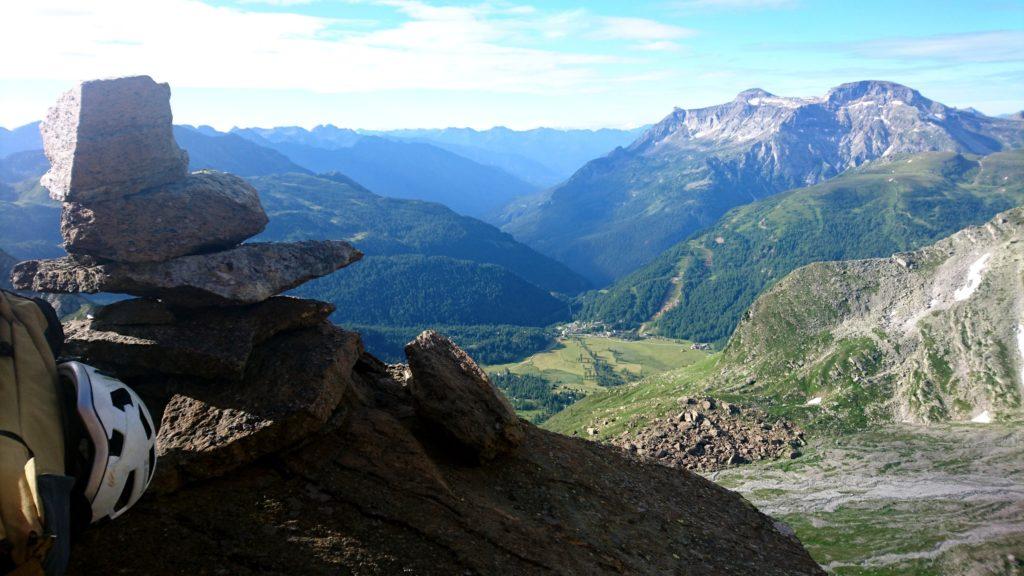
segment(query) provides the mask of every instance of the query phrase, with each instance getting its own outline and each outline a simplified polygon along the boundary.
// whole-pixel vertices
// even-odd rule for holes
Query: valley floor
[[[814,558],[831,573],[841,575],[940,575],[1024,574],[1024,425],[946,425],[927,426],[898,425],[841,437],[812,440],[802,457],[795,460],[764,462],[727,469],[710,476],[715,482],[742,494],[764,512],[791,525]]]
[[[568,390],[587,394],[607,387],[634,381],[692,364],[706,357],[708,352],[691,349],[691,343],[687,341],[658,338],[631,340],[598,336],[578,336],[559,339],[553,348],[533,355],[519,362],[485,366],[487,372],[500,372],[507,369],[513,373],[537,375],[550,382],[556,390]],[[607,366],[607,370],[602,374],[601,365]]]

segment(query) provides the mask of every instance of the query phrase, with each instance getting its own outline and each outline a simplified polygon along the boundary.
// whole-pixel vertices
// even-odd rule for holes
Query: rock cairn
[[[706,472],[763,459],[796,458],[801,455],[799,448],[805,444],[802,430],[786,420],[771,420],[763,412],[710,398],[683,397],[679,399],[680,407],[678,411],[641,428],[627,431],[610,440],[632,455],[644,459],[650,459],[668,466]]]
[[[85,82],[62,95],[40,126],[45,152],[52,165],[41,181],[62,204],[61,230],[69,256],[60,259],[24,262],[13,269],[15,288],[53,293],[112,292],[155,298],[178,307],[255,304],[318,276],[325,275],[358,260],[362,254],[345,242],[329,241],[282,244],[239,244],[264,230],[268,220],[255,189],[236,176],[208,171],[188,174],[188,155],[178,147],[173,137],[169,87],[146,76]]]

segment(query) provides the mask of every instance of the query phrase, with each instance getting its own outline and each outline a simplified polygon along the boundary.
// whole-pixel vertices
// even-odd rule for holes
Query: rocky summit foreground
[[[21,263],[14,270],[15,285],[50,292],[117,291],[142,297],[113,304],[66,326],[69,352],[131,384],[146,401],[158,422],[157,465],[149,494],[123,517],[87,532],[73,549],[73,574],[426,574],[430,575],[761,574],[823,574],[789,530],[738,496],[690,472],[632,460],[617,449],[542,431],[520,419],[475,362],[445,336],[427,331],[406,347],[409,365],[385,365],[365,351],[358,335],[330,324],[331,305],[277,295],[284,290],[357,261],[362,254],[344,242],[236,245],[265,225],[259,200],[241,179],[183,174],[170,130],[169,89],[144,77],[87,83],[63,97],[42,127],[53,169],[45,182],[65,203],[62,230],[72,255],[61,260]],[[221,201],[244,212],[245,222],[216,224],[189,211]],[[137,174],[114,166],[105,180],[102,162],[123,153],[105,153],[105,138],[142,168]],[[148,237],[137,223],[147,221],[170,227]]]

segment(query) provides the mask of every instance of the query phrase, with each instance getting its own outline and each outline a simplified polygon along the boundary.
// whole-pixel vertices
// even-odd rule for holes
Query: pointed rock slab
[[[67,353],[123,377],[142,377],[153,374],[184,376],[221,381],[240,381],[244,376],[246,367],[256,346],[280,333],[322,324],[334,309],[333,304],[281,296],[250,306],[191,309],[172,309],[155,300],[134,299],[115,303],[100,309],[92,319],[68,322],[65,326]]]
[[[425,331],[405,347],[412,377],[408,384],[417,415],[448,433],[466,448],[483,459],[490,459],[510,451],[520,444],[523,438],[522,428],[513,408],[471,357],[446,337],[433,331]]]
[[[173,137],[169,85],[155,83],[148,75],[115,79],[88,81],[63,94],[40,125],[45,153],[51,164],[50,170],[42,177],[41,182],[55,200],[85,203],[129,195],[144,189],[171,183],[187,176],[188,154],[178,147]]]
[[[362,253],[344,241],[305,241],[293,243],[260,243],[246,244],[230,250],[208,254],[185,256],[161,263],[102,263],[87,257],[67,257],[51,260],[28,261],[17,264],[11,276],[16,289],[62,293],[82,293],[113,292],[160,299],[174,306],[187,307],[253,304],[295,287],[311,279],[326,275],[361,259]]]
[[[172,397],[164,411],[157,439],[159,461],[154,486],[158,491],[171,492],[186,481],[217,477],[266,455],[276,453],[300,442],[323,427],[339,404],[351,381],[353,367],[363,351],[359,336],[325,323],[319,326],[279,335],[257,348],[243,381],[222,386],[206,386],[184,391]]]
[[[230,248],[261,232],[268,222],[256,190],[238,176],[215,172],[199,172],[172,184],[156,187],[126,197],[84,204],[65,203],[62,215],[61,228],[67,252],[121,262],[160,262],[181,256]]]

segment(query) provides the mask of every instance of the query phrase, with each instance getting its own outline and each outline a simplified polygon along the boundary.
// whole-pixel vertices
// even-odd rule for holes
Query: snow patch
[[[986,253],[969,267],[968,271],[966,284],[954,292],[954,301],[963,301],[969,298],[976,290],[979,287],[982,280],[982,275],[988,262],[991,257],[991,253]]]
[[[971,422],[976,423],[988,424],[992,421],[990,413],[987,410],[982,412],[973,418],[972,417]]]
[[[773,105],[779,107],[794,109],[806,104],[807,102],[801,99],[792,98],[770,97],[757,97],[746,100],[747,104],[754,106],[765,105]]]
[[[823,398],[821,396],[817,396],[805,402],[807,403],[805,404],[809,406],[814,406],[822,404],[821,403]]]

